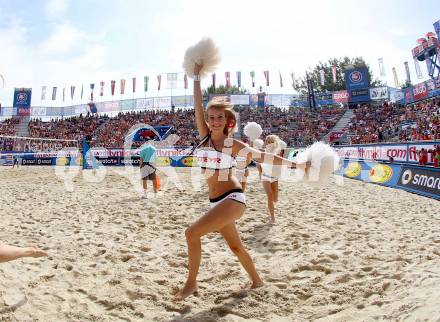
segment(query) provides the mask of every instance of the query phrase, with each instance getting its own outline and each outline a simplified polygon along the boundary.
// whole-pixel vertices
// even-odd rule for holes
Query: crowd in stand
[[[90,115],[60,119],[46,122],[36,119],[29,122],[29,136],[33,137],[81,141],[87,134],[95,138],[97,146],[112,148],[120,148],[124,146],[124,141],[131,128],[140,123],[156,126],[172,125],[172,133],[178,134],[179,140],[175,145],[182,146],[191,146],[198,140],[194,122],[194,115],[192,109],[182,110],[172,111],[154,110],[148,111],[121,113],[114,117],[102,115]],[[425,101],[405,106],[387,102],[380,105],[364,104],[353,110],[354,114],[346,130],[349,140],[345,143],[358,144],[384,142],[427,140],[440,140],[440,99],[431,99]],[[276,134],[290,146],[300,147],[309,145],[314,142],[323,138],[334,126],[343,114],[345,110],[339,107],[332,107],[313,110],[306,108],[296,108],[284,109],[273,107],[268,107],[261,109],[242,107],[238,111],[241,127],[252,121],[259,123],[263,128],[263,137],[269,134]],[[33,141],[22,145],[25,150],[54,150],[73,144],[64,142],[43,142]],[[11,118],[0,123],[0,135],[15,135],[19,118]]]
[[[382,142],[393,142],[431,140],[436,140],[440,139],[440,99],[432,99],[421,102],[404,106],[387,102],[379,105],[364,104],[354,110],[354,115],[349,123],[348,130],[351,144],[358,144]]]
[[[40,120],[32,120],[29,124],[29,137],[50,138],[73,140],[80,140],[87,135],[92,135],[95,139],[95,145],[110,148],[123,148],[125,138],[130,132],[132,127],[138,124],[147,124],[153,126],[161,126],[172,125],[172,133],[179,135],[179,140],[175,144],[179,146],[192,146],[197,140],[197,134],[194,121],[194,114],[193,110],[157,111],[149,111],[121,113],[114,117],[90,115],[44,122]],[[343,109],[335,107],[313,111],[303,108],[293,108],[286,110],[278,108],[269,107],[264,109],[258,109],[242,108],[237,112],[240,116],[240,123],[241,127],[251,121],[259,123],[264,129],[263,136],[275,133],[281,137],[289,146],[303,146],[308,145],[320,139],[331,130],[343,113]]]

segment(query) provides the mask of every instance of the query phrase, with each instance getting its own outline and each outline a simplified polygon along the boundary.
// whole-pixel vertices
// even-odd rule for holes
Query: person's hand
[[[195,63],[194,71],[194,75],[199,75],[201,70],[203,67],[203,62],[199,63],[201,64]]]

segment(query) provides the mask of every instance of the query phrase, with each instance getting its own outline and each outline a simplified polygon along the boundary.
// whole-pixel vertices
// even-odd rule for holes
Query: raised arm
[[[203,65],[195,64],[194,73],[195,77],[194,78],[194,108],[197,128],[201,139],[209,134],[209,129],[207,124],[205,120],[203,107],[202,102],[202,96],[200,76],[199,73]]]

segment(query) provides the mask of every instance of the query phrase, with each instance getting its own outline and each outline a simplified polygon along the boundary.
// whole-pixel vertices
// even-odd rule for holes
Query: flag
[[[148,90],[148,84],[149,78],[148,76],[144,76],[144,92],[147,92]]]
[[[63,89],[63,97],[62,95],[63,98],[62,100],[64,103],[65,99],[65,86]]]
[[[170,89],[176,89],[177,87],[177,73],[167,73],[167,88]]]
[[[105,83],[106,82],[102,81],[100,83],[100,95],[102,98],[104,91],[104,87]]]
[[[124,95],[125,91],[125,81],[126,83],[125,79],[121,79],[120,82],[120,94],[123,95]]]
[[[212,86],[214,90],[216,86],[216,74],[214,73],[212,73]]]
[[[333,83],[336,83],[337,81],[337,69],[336,65],[333,65],[332,68],[332,73]]]
[[[384,64],[383,58],[379,58],[378,61],[380,73],[380,77],[385,77],[386,75]]]
[[[188,79],[186,73],[184,76],[184,89],[188,89]]]
[[[231,85],[230,82],[230,72],[225,72],[226,85],[226,89],[229,90]]]
[[[237,79],[237,85],[240,89],[241,85],[241,71],[237,71],[236,73]]]
[[[420,67],[419,62],[416,57],[415,59],[414,57],[414,62],[416,74],[418,79],[422,79],[423,77],[422,72]]]
[[[264,76],[266,81],[266,85],[268,88],[269,84],[269,71],[264,71]]]
[[[132,80],[132,90],[134,94],[136,91],[136,77],[133,77]]]
[[[280,84],[281,89],[283,86],[283,81],[282,77],[281,72],[279,72]]]
[[[159,75],[161,74],[157,75],[158,87],[158,91],[160,91],[161,83],[161,75]]]
[[[114,96],[115,90],[115,86],[116,82],[115,80],[111,80],[111,95]]]
[[[96,84],[92,83],[90,84],[91,96],[91,101],[95,100],[94,99],[94,92],[93,94],[95,85]]]
[[[411,82],[410,72],[408,63],[407,61],[405,62],[404,63],[406,74],[406,83],[409,85]]]
[[[56,100],[57,91],[57,87],[53,87],[52,96],[52,100]]]
[[[41,100],[45,100],[46,92],[46,86],[42,86],[41,99]]]
[[[399,83],[397,75],[396,68],[394,67],[393,66],[392,70],[394,78],[395,87],[399,87]]]
[[[252,82],[252,87],[255,87],[255,72],[253,71],[251,71],[250,74]]]
[[[83,98],[83,86],[82,84],[81,93],[81,101]]]
[[[296,86],[295,76],[295,73],[293,72],[289,75],[291,75],[292,82],[292,86],[294,90]]]
[[[75,87],[75,86],[71,86],[70,90],[71,88],[71,99],[72,101],[74,97]]]
[[[325,84],[325,74],[323,69],[322,68],[319,72],[320,76],[320,82],[321,86],[324,86]]]

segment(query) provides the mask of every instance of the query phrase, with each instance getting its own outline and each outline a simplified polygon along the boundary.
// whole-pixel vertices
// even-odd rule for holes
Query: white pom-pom
[[[253,142],[253,148],[260,150],[262,149],[264,145],[264,141],[261,139],[255,139]]]
[[[220,62],[220,57],[219,50],[216,46],[211,38],[204,38],[196,44],[188,48],[185,53],[183,65],[182,66],[186,74],[190,77],[194,77],[194,73],[195,63],[204,65],[200,71],[200,76],[203,77],[209,73],[215,70],[216,65]]]
[[[287,148],[287,143],[285,141],[281,140],[280,139],[278,146],[279,144],[279,149],[282,150],[286,148]]]
[[[296,156],[295,161],[300,164],[311,161],[311,166],[306,176],[303,169],[299,168],[295,171],[296,177],[302,181],[321,185],[326,182],[329,178],[338,168],[340,159],[336,151],[326,144],[322,142],[316,142],[305,150],[301,152]]]
[[[263,131],[262,126],[255,122],[248,122],[244,128],[243,129],[243,133],[251,140],[249,141],[254,141],[260,137]]]

